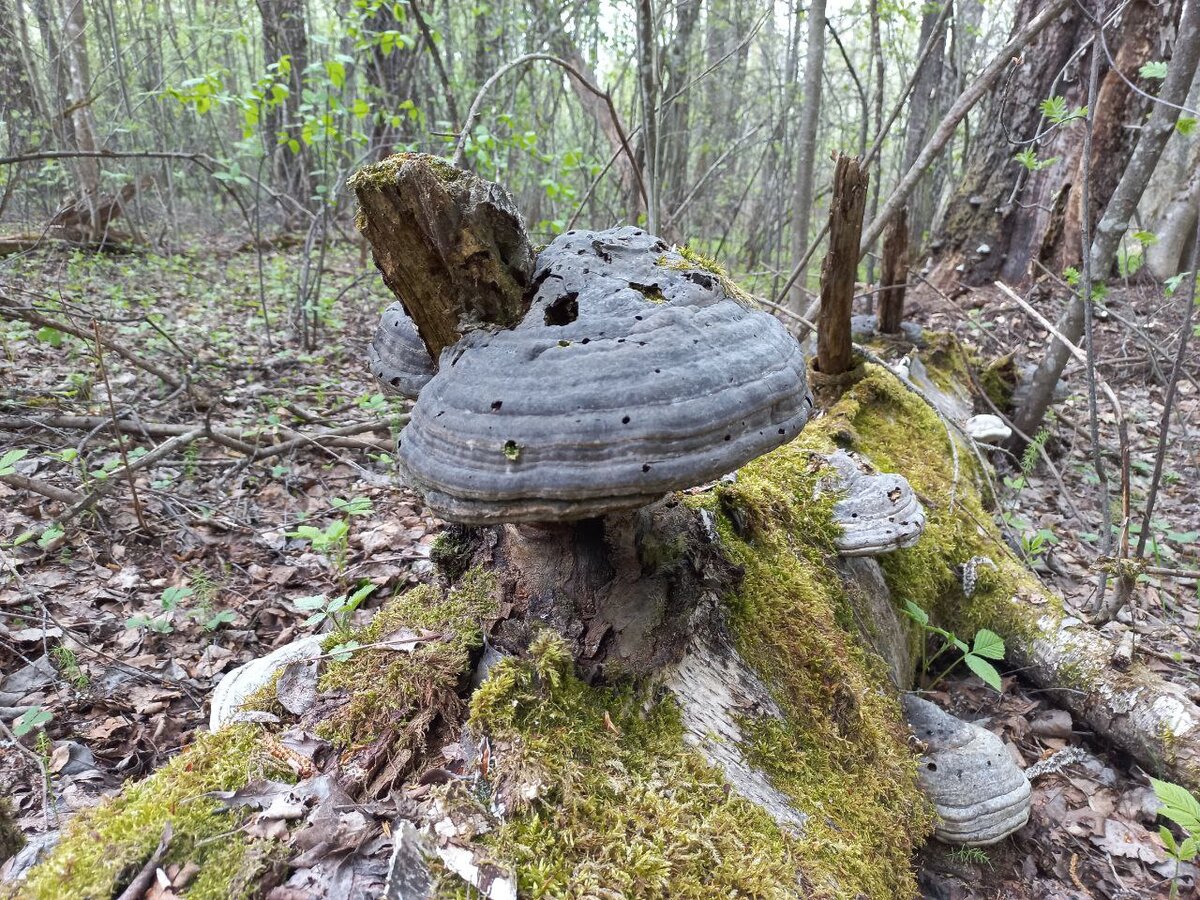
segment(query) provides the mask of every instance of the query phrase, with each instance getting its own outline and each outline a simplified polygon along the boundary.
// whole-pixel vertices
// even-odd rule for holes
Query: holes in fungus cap
[[[631,420],[630,421],[630,416],[626,415],[624,417],[623,415],[622,420],[621,419],[622,424],[629,424]]]
[[[651,468],[650,464],[647,463],[642,465],[642,472],[645,473],[649,472]]]
[[[499,411],[502,407],[504,401],[499,400],[491,402],[491,409],[494,411]]]
[[[544,323],[549,326],[564,326],[576,320],[579,312],[577,298],[578,292],[567,292],[557,298],[547,305],[544,314]]]

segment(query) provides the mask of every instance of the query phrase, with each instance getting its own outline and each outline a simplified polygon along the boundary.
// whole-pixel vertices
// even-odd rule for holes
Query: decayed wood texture
[[[454,168],[438,158],[422,154],[400,153],[359,171],[350,181],[360,203],[359,228],[370,243],[385,284],[400,299],[435,362],[443,349],[455,343],[466,329],[482,326],[513,327],[527,310],[526,293],[533,267],[533,255],[520,213],[505,188]]]
[[[836,161],[829,218],[830,231],[829,248],[822,266],[820,318],[818,324],[818,369],[826,375],[839,375],[852,367],[850,320],[869,177],[863,170],[860,159],[839,154]]]
[[[900,331],[903,313],[908,273],[908,240],[907,207],[900,210],[891,222],[885,235],[878,304],[878,328],[881,333],[894,334]]]

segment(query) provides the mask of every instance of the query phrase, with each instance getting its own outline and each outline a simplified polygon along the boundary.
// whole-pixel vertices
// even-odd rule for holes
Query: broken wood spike
[[[859,158],[839,154],[836,162],[829,222],[830,229],[829,248],[822,266],[820,316],[818,322],[818,341],[817,364],[820,373],[829,376],[839,375],[852,369],[852,347],[850,321],[869,178]]]

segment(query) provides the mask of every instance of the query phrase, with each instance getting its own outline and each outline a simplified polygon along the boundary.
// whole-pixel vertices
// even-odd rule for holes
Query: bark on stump
[[[900,210],[889,225],[884,239],[877,321],[879,331],[884,334],[895,334],[901,331],[908,274],[908,238],[907,207]]]
[[[360,170],[350,181],[361,207],[356,224],[372,246],[374,258],[386,285],[400,299],[436,363],[443,349],[455,343],[466,329],[490,326],[509,328],[518,323],[528,307],[527,295],[534,257],[520,213],[505,188],[453,167],[438,158],[425,154],[401,153]]]
[[[832,377],[852,368],[852,349],[850,321],[869,178],[862,168],[860,159],[839,154],[836,161],[829,221],[830,228],[829,249],[822,264],[820,317],[818,323],[818,370]]]

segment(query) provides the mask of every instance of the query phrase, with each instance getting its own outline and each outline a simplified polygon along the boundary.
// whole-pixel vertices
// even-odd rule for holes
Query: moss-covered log
[[[1065,617],[1060,604],[1008,551],[993,524],[964,447],[957,480],[943,421],[889,372],[865,365],[857,382],[796,441],[742,468],[735,479],[667,501],[671,521],[700,523],[708,537],[655,523],[632,535],[630,564],[664,592],[650,629],[688,628],[687,641],[662,641],[624,677],[616,665],[591,665],[585,620],[609,626],[601,643],[629,641],[603,591],[585,592],[588,616],[554,617],[573,578],[538,572],[547,602],[531,603],[528,561],[511,537],[450,531],[438,547],[439,578],[391,599],[357,638],[365,648],[325,669],[319,701],[298,722],[335,746],[337,779],[348,796],[365,802],[399,787],[407,798],[404,815],[451,847],[493,872],[511,873],[523,897],[613,896],[914,897],[911,856],[931,829],[931,813],[919,793],[895,687],[911,677],[912,634],[894,608],[911,599],[961,635],[986,625],[1004,633],[1012,661],[1041,686],[1068,687],[1060,701],[1160,774],[1196,787],[1196,708],[1178,691],[1138,665],[1122,673],[1108,666],[1106,642],[1088,627]],[[240,725],[199,741],[159,773],[69,823],[60,844],[17,891],[22,897],[117,896],[149,859],[170,820],[175,826],[165,861],[202,866],[186,896],[247,897],[286,876],[297,849],[238,830],[244,816],[202,795],[262,778],[312,777],[281,765],[279,731],[295,721],[266,690],[256,704],[284,718],[281,725]],[[927,505],[928,529],[918,544],[875,563],[838,561],[830,498],[813,500],[824,452],[849,447],[909,479]],[[429,781],[448,746],[468,747],[466,777]],[[464,896],[463,882],[436,860],[429,868],[438,896]],[[959,567],[985,555],[996,567],[981,566],[970,598],[963,593]],[[728,567],[718,579],[695,577],[717,549]],[[519,654],[495,661],[491,636]],[[403,653],[386,644],[396,634],[411,635]],[[591,547],[593,561],[613,552]]]

